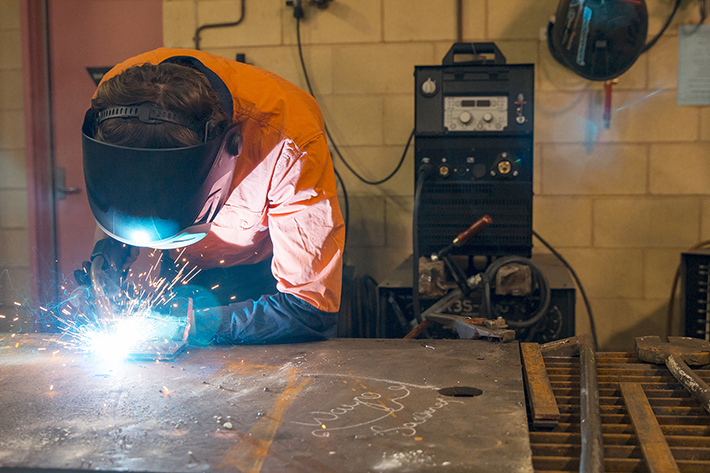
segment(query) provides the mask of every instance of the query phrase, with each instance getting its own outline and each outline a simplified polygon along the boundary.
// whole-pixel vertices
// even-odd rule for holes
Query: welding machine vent
[[[485,215],[492,217],[492,225],[464,245],[452,250],[457,254],[502,256],[507,255],[530,256],[532,248],[533,103],[534,73],[532,64],[507,65],[504,57],[493,43],[455,43],[439,66],[415,66],[415,177],[427,169],[427,178],[421,185],[416,234],[419,255],[429,255],[448,245],[454,237]],[[494,60],[456,62],[456,55],[493,54]]]
[[[681,285],[680,305],[681,323],[681,333],[688,337],[710,340],[710,248],[681,253],[681,269],[680,273]]]

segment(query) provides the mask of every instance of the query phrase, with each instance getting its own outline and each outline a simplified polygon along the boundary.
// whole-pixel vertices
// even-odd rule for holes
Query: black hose
[[[546,278],[542,272],[527,258],[516,256],[507,256],[496,259],[485,271],[484,286],[484,296],[487,294],[489,298],[485,299],[488,318],[496,318],[493,308],[490,304],[490,286],[498,271],[503,267],[509,264],[515,263],[529,266],[533,274],[533,280],[538,286],[540,293],[540,303],[536,312],[529,319],[522,321],[506,320],[506,323],[513,328],[525,328],[530,327],[539,322],[548,311],[551,299],[551,290]]]

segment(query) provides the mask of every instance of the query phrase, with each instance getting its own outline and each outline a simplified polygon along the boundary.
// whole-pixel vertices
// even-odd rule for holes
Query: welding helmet
[[[179,148],[134,148],[102,142],[94,138],[100,121],[111,118],[137,118],[146,123],[172,122],[200,131],[198,126],[182,115],[167,111],[154,104],[147,103],[134,106],[113,107],[98,111],[91,108],[86,114],[82,129],[83,163],[87,194],[91,209],[98,225],[109,236],[121,242],[135,246],[162,249],[180,248],[195,243],[206,236],[214,219],[228,196],[237,158],[241,150],[241,138],[236,125],[232,125],[210,140],[205,132],[205,142],[194,146]]]
[[[645,0],[560,0],[554,22],[549,22],[547,35],[549,48],[553,57],[561,64],[588,80],[603,81],[617,77],[630,68],[644,50],[648,27],[648,15]]]

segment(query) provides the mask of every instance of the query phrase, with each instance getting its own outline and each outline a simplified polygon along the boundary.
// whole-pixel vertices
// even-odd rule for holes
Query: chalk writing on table
[[[417,427],[433,419],[439,411],[454,403],[464,403],[457,400],[448,400],[438,396],[429,401],[425,401],[425,407],[421,407],[422,403],[420,398],[416,404],[421,406],[414,410],[407,406],[415,404],[414,389],[419,388],[429,391],[438,389],[431,386],[419,386],[387,380],[375,380],[389,384],[382,388],[363,391],[332,407],[319,410],[309,411],[302,421],[290,421],[294,424],[312,427],[311,435],[318,437],[329,437],[334,434],[361,431],[363,427],[376,434],[399,434],[405,436],[414,436],[417,432]]]

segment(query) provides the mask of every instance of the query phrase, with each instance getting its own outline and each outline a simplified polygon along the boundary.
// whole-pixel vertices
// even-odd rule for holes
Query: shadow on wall
[[[640,320],[634,325],[625,329],[614,332],[607,342],[603,343],[600,351],[612,351],[635,352],[635,338],[641,336],[656,335],[665,340],[665,330],[667,309],[667,305],[663,304],[658,307],[648,316]]]

